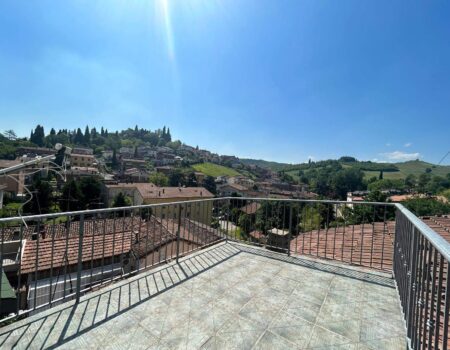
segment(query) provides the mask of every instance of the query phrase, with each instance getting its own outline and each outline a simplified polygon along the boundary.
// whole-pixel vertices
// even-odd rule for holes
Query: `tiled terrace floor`
[[[0,329],[0,348],[8,349],[13,347],[35,349],[51,348],[84,349],[322,349],[405,349],[406,345],[404,327],[395,290],[389,278],[352,269],[284,256],[259,249],[231,243],[217,245],[181,260],[179,265],[171,264],[124,281],[85,296],[76,307],[72,301]]]

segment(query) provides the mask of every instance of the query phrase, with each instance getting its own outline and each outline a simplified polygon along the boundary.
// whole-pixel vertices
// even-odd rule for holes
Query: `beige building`
[[[70,165],[73,167],[86,167],[90,168],[91,167],[95,167],[96,165],[95,159],[93,155],[85,154],[71,154],[70,161]]]
[[[158,204],[171,203],[204,199],[210,199],[215,196],[203,187],[159,187],[149,183],[118,183],[120,184],[105,185],[105,199],[110,207],[116,197],[120,192],[129,197],[132,205],[153,204]],[[176,205],[163,205],[152,208],[151,212],[158,217],[165,218],[170,218],[177,219],[180,211],[182,217],[190,218],[208,224],[211,222],[213,204],[212,201],[205,201],[205,202],[185,204],[180,207]]]

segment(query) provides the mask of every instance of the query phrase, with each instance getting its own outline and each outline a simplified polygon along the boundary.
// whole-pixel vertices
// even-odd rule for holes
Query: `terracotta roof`
[[[0,159],[0,168],[7,168],[12,166],[17,165],[21,163],[21,161],[17,160],[8,160]]]
[[[261,204],[257,202],[253,202],[244,206],[240,209],[241,211],[247,214],[255,214],[257,211],[261,206]]]
[[[148,199],[163,198],[167,199],[176,198],[212,198],[215,196],[203,187],[159,187],[151,183],[118,183],[120,184],[106,185],[107,188],[136,188],[144,199]]]
[[[423,217],[421,218],[427,225],[449,242],[450,242],[450,215],[443,215],[445,216],[441,216]]]
[[[260,240],[261,238],[265,238],[265,234],[264,236],[263,232],[256,230],[249,232],[249,235],[255,239]]]
[[[39,240],[39,246],[36,240],[26,240],[23,256],[21,262],[21,271],[23,274],[36,272],[36,254],[38,249],[38,254],[37,258],[38,262],[37,270],[40,271],[48,270],[52,268],[58,268],[73,265],[78,263],[78,254],[79,238],[57,239],[53,240],[49,238]],[[130,252],[131,246],[131,232],[126,233],[119,233],[100,235],[88,235],[83,238],[82,262],[86,262],[110,257]]]
[[[165,198],[165,199],[176,198],[212,198],[215,196],[203,187],[152,187],[148,187],[137,186],[140,193],[144,199]],[[135,185],[140,185],[139,183]]]
[[[388,271],[392,270],[393,245],[395,229],[395,222],[389,221],[384,226],[383,222],[377,222],[373,224],[355,225],[347,225],[345,228],[341,227],[317,230],[301,233],[292,240],[290,246],[292,254],[302,254],[316,256],[323,258],[328,258],[349,263]]]
[[[141,219],[136,217],[132,218],[128,217],[118,217],[114,219],[87,219],[84,223],[84,235],[99,234],[103,235],[105,233],[128,231],[133,227],[137,227]],[[79,233],[79,221],[73,221],[68,228],[64,223],[56,224],[41,225],[39,229],[42,239],[54,237],[55,239],[64,238],[68,235],[71,237],[78,237]],[[8,240],[19,239],[20,235],[20,230],[22,229],[22,239],[31,239],[35,233],[37,229],[36,225],[28,225],[28,227],[22,226],[22,228],[20,226],[6,227],[0,232],[5,235],[3,240]]]

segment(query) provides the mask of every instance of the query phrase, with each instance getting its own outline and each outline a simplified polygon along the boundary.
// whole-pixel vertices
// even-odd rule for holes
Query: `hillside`
[[[281,170],[290,165],[290,164],[285,163],[281,163],[273,161],[268,161],[260,159],[239,158],[240,162],[241,162],[246,165],[253,165],[258,166],[264,168],[270,169],[274,171],[276,171]]]
[[[208,176],[212,176],[214,177],[221,176],[236,176],[241,174],[237,171],[231,168],[212,163],[200,163],[192,165],[192,166],[196,171],[201,172]]]
[[[351,162],[339,160],[330,160],[298,164],[281,166],[283,165],[277,162],[275,167],[269,162],[267,162],[267,166],[274,170],[282,171],[291,176],[296,180],[298,180],[300,170],[306,173],[312,169],[319,169],[328,167],[339,164],[344,168],[356,168],[362,170],[364,173],[366,178],[378,177],[382,170],[384,179],[403,179],[411,174],[417,176],[426,172],[427,169],[431,169],[430,175],[446,176],[450,171],[450,166],[441,166],[418,160],[395,163],[378,163],[367,161],[353,161]]]

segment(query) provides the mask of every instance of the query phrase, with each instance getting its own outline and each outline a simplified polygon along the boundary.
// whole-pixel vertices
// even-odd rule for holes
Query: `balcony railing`
[[[227,197],[223,198],[51,214],[0,219],[0,316],[3,323],[73,299],[78,301],[83,294],[135,274],[145,271],[221,241],[233,241],[260,246],[283,254],[325,259],[390,274],[394,276],[404,316],[410,348],[446,349],[448,343],[450,294],[449,277],[450,244],[400,204],[381,203],[264,199]]]

